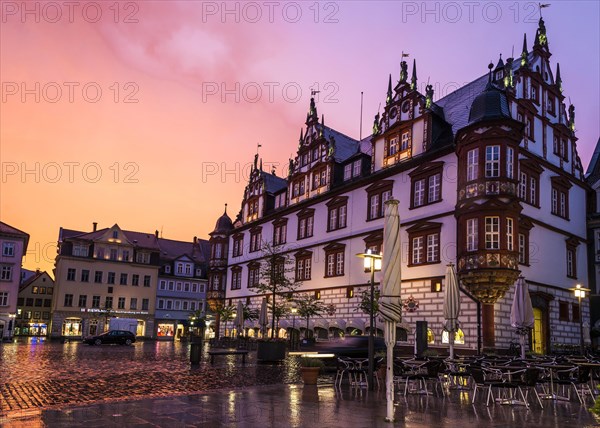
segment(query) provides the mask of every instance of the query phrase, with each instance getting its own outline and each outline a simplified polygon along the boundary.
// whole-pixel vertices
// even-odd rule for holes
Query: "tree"
[[[300,284],[295,278],[295,270],[294,263],[288,255],[284,253],[283,245],[275,247],[268,243],[262,246],[262,252],[264,261],[261,265],[259,277],[260,281],[253,288],[258,294],[270,295],[269,304],[272,316],[271,323],[272,323],[271,338],[275,337],[275,320],[279,311],[278,306],[280,300],[287,300],[290,293],[293,293]]]
[[[373,318],[376,323],[376,318],[379,312],[379,307],[378,300],[379,302],[380,293],[379,289],[374,289],[374,302],[371,302],[370,293],[370,288],[361,292],[361,299],[358,308],[353,309],[355,312],[360,311],[370,316],[371,310],[373,310]]]
[[[223,320],[224,324],[224,332],[228,331],[227,330],[227,325],[228,321],[233,320],[236,310],[235,306],[231,305],[227,306],[228,305],[220,305],[215,312],[218,314],[220,319]]]
[[[282,301],[284,302],[278,302],[275,306],[275,308],[273,312],[273,316],[275,323],[275,324],[279,325],[279,320],[284,317],[289,313],[290,309],[288,306],[286,301]],[[277,337],[279,333],[279,329],[277,329]]]
[[[259,311],[256,309],[252,309],[247,305],[243,305],[243,312],[244,320],[248,320],[250,321],[257,320],[259,316]]]
[[[309,322],[310,318],[319,315],[327,309],[326,305],[320,300],[316,298],[312,295],[308,293],[302,294],[293,300],[297,306],[297,312],[300,317],[306,319],[306,327],[305,338],[309,328]]]

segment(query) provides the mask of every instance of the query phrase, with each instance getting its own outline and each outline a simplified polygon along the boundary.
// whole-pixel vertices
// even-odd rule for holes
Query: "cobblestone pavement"
[[[212,368],[205,354],[197,367],[192,367],[189,361],[189,344],[176,342],[138,342],[131,346],[117,346],[113,345],[91,346],[80,343],[33,342],[29,343],[5,343],[0,345],[0,415],[22,410],[66,406],[110,400],[120,400],[194,393],[223,388],[236,388],[277,383],[293,383],[299,381],[295,359],[289,359],[281,365],[256,364],[254,352],[249,353],[245,366],[241,365],[240,357],[231,356],[218,356]]]
[[[544,410],[535,405],[528,409],[523,406],[485,405],[482,399],[472,406],[466,394],[455,391],[447,397],[413,395],[405,399],[399,397],[395,404],[394,425],[384,422],[386,411],[384,391],[369,392],[352,390],[344,384],[341,392],[328,385],[314,387],[298,384],[276,384],[231,390],[221,390],[191,395],[151,398],[120,402],[109,402],[40,411],[33,410],[9,417],[0,417],[0,426],[7,428],[79,427],[83,428],[104,427],[175,427],[179,428],[196,427],[261,427],[290,428],[294,427],[321,428],[337,427],[370,428],[397,426],[411,428],[455,427],[466,428],[494,427],[521,428],[578,427],[585,428],[599,425],[585,406],[574,403],[557,403],[545,402]]]

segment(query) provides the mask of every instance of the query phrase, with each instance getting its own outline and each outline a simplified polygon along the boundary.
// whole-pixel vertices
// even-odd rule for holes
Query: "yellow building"
[[[97,230],[97,224],[94,223],[93,231],[89,233],[61,228],[59,233],[58,254],[55,264],[55,293],[52,310],[52,318],[50,336],[56,338],[80,338],[107,330],[111,318],[133,318],[138,320],[137,336],[154,337],[154,317],[160,250],[158,243],[158,232],[152,234],[122,230],[117,224],[109,228]]]

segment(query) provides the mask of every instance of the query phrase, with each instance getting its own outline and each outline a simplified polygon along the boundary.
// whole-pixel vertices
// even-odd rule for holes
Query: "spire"
[[[521,60],[521,67],[526,67],[528,64],[528,57],[527,44],[526,33],[524,33],[523,50],[522,49]]]
[[[391,75],[390,73],[389,77],[387,93],[386,100],[386,105],[390,104],[392,100],[392,80]]]
[[[321,123],[320,131],[319,132],[320,136],[323,136],[324,132],[324,128],[325,124],[324,119],[324,114],[322,114]]]
[[[538,44],[543,47],[547,45],[548,41],[547,40],[546,29],[544,21],[541,16],[540,19],[538,23],[538,29],[536,33],[537,35],[536,40],[536,44]]]
[[[224,206],[224,214],[222,215],[227,215],[227,205],[229,204],[225,203]]]
[[[263,161],[261,157],[260,162],[260,171],[262,174],[263,170]]]
[[[497,64],[495,70],[496,68],[496,70],[504,67],[504,63],[502,59],[502,55],[500,52],[499,59],[499,60]]]
[[[411,88],[412,90],[416,90],[417,88],[417,74],[416,63],[416,59],[413,59],[413,68],[411,80]]]
[[[563,92],[562,83],[560,72],[560,66],[558,62],[557,64],[556,79],[555,83],[561,94]]]
[[[304,139],[303,134],[303,128],[301,128],[299,143],[300,142],[301,145]]]

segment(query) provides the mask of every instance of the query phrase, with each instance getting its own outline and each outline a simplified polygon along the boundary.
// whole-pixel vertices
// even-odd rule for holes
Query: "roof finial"
[[[413,67],[411,81],[411,88],[412,90],[416,90],[417,86],[417,76],[416,59],[413,59]]]
[[[556,85],[558,88],[560,93],[562,93],[563,92],[561,75],[560,74],[560,67],[559,63],[557,63],[556,80]]]
[[[524,33],[524,37],[523,46],[521,57],[521,67],[526,67],[528,64],[528,57],[527,44],[526,33]]]
[[[488,65],[489,72],[488,73],[488,85],[491,85],[492,79],[492,70],[494,67],[493,63],[491,60],[490,63]]]
[[[386,101],[386,105],[390,104],[392,100],[392,81],[391,74],[389,74],[388,88],[387,90]]]
[[[224,206],[224,215],[228,214],[227,213],[227,205],[229,204],[225,203]]]

